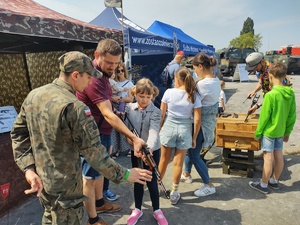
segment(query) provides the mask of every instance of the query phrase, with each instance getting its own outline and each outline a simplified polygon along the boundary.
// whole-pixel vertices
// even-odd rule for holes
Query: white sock
[[[262,188],[267,188],[268,184],[265,183],[261,181],[260,184]]]
[[[278,180],[275,180],[275,179],[271,177],[269,180],[270,183],[274,184],[278,183]]]

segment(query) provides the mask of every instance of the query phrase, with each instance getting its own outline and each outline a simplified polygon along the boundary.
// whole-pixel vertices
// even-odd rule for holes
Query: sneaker
[[[107,191],[103,191],[103,195],[110,201],[114,201],[118,199],[120,196],[113,193],[109,190],[105,190]]]
[[[268,186],[273,189],[276,190],[280,189],[279,188],[279,187],[278,183],[272,183],[268,182]]]
[[[182,173],[180,180],[180,182],[191,183],[193,182],[191,175],[187,177],[183,175],[185,174]]]
[[[217,192],[216,191],[216,190],[214,186],[205,185],[203,186],[194,192],[194,196],[195,195],[198,197],[202,197],[211,195]]]
[[[109,202],[105,202],[105,204],[100,207],[96,207],[97,214],[98,213],[109,212],[115,212],[120,211],[121,208],[120,205],[111,203]]]
[[[173,205],[177,204],[178,200],[179,202],[180,197],[180,193],[176,192],[174,192],[172,191],[170,195],[170,203]]]
[[[127,221],[127,225],[134,225],[138,222],[139,218],[143,215],[143,212],[140,210],[136,208],[133,210],[132,211],[132,212],[130,216],[128,217]]]
[[[268,194],[268,188],[263,188],[260,184],[260,182],[254,182],[250,181],[249,184],[250,187],[262,193],[267,194]]]
[[[100,218],[97,222],[92,224],[93,225],[110,225],[108,223],[101,219]],[[91,225],[88,221],[87,225]]]
[[[159,225],[168,225],[167,219],[165,217],[161,209],[159,209],[153,212],[153,216],[156,220],[158,224]]]

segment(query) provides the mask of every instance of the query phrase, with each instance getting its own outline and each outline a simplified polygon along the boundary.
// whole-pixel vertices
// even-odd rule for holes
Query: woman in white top
[[[208,172],[208,168],[203,160],[204,155],[200,157],[199,153],[203,150],[202,145],[207,150],[209,146],[213,146],[214,136],[214,131],[216,123],[216,116],[218,112],[218,101],[220,93],[220,83],[219,79],[212,74],[212,69],[216,64],[216,60],[203,53],[198,53],[194,58],[192,63],[194,69],[198,76],[203,79],[199,80],[196,86],[199,93],[202,105],[201,114],[201,129],[197,138],[196,147],[188,150],[188,153],[185,158],[185,162],[184,171],[182,175],[180,180],[183,182],[190,183],[192,182],[191,171],[192,165],[194,165],[198,173],[201,177],[204,185],[194,192],[195,195],[199,197],[206,196],[213,194],[216,192],[214,185],[211,183],[210,178]]]
[[[214,132],[216,124],[216,116],[218,113],[218,105],[221,88],[220,86],[220,82],[219,78],[214,76],[212,72],[213,68],[216,64],[216,60],[213,56],[209,56],[201,52],[196,55],[193,60],[193,65],[194,69],[198,76],[202,78],[197,84],[196,86],[199,93],[202,105],[202,117],[201,126],[203,134],[204,140],[202,147],[201,154],[203,160],[206,153],[207,153],[214,143],[215,136]]]
[[[125,110],[126,103],[128,103],[132,102],[134,98],[130,92],[130,88],[134,86],[132,82],[128,79],[128,72],[125,66],[125,64],[121,63],[119,63],[115,71],[115,75],[116,75],[115,79],[119,87],[124,88],[126,88],[126,91],[118,92],[117,94],[119,97],[118,103],[113,105],[118,111],[122,112],[126,111]],[[113,143],[112,157],[115,158],[122,152],[127,151],[127,157],[130,157],[131,151],[130,151],[128,143],[123,135],[114,129],[113,128],[112,135],[112,145]]]
[[[189,71],[185,66],[175,72],[175,88],[167,89],[162,98],[161,107],[162,114],[160,135],[161,149],[161,156],[159,166],[159,171],[161,175],[161,179],[163,178],[171,157],[172,149],[175,149],[173,164],[174,165],[173,172],[173,183],[170,198],[171,204],[176,204],[180,198],[178,188],[184,160],[187,150],[188,149],[196,146],[196,141],[200,127],[201,103],[198,94],[195,93],[195,83]],[[194,131],[192,134],[193,126],[192,128],[193,122],[192,119],[194,113]]]

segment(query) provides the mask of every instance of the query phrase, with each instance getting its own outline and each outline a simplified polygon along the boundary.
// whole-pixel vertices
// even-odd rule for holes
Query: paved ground
[[[300,157],[299,153],[300,147],[299,135],[300,123],[298,118],[294,131],[290,138],[290,142],[285,145],[285,166],[280,183],[280,190],[276,191],[270,190],[270,193],[266,195],[253,190],[248,185],[249,180],[256,180],[261,177],[261,171],[255,171],[253,179],[234,175],[227,175],[222,173],[221,148],[214,147],[208,154],[208,158],[212,159],[213,163],[208,167],[212,182],[216,185],[217,194],[211,196],[200,198],[193,196],[193,192],[201,186],[201,180],[195,170],[191,173],[195,181],[191,184],[181,184],[179,189],[182,195],[182,199],[174,206],[170,205],[169,201],[165,198],[161,198],[161,207],[169,221],[169,225],[237,225],[241,224],[246,225],[259,225],[263,224],[268,225],[292,225],[299,224],[300,218],[299,210],[300,206]],[[7,214],[0,218],[0,225],[6,225],[11,224],[32,225],[41,224],[42,209],[37,200],[33,195],[31,200],[12,210]],[[254,75],[249,82],[230,82],[230,79],[226,79],[226,92],[228,103],[226,108],[228,112],[241,113],[245,113],[250,105],[250,100],[242,104],[247,94],[256,86],[256,80]],[[129,214],[134,206],[132,184],[126,183],[120,185],[111,184],[111,189],[122,196],[115,202],[123,206],[120,212],[109,214],[100,214],[104,219],[111,224],[125,224]],[[146,190],[143,207],[144,214],[138,224],[154,225],[156,223],[152,215],[151,203],[149,199],[149,195]],[[300,103],[300,76],[292,76],[298,104]],[[171,183],[171,179],[172,163],[170,163],[164,182],[165,186],[170,187]],[[117,159],[120,163],[129,167],[130,163],[129,159],[121,156]],[[255,159],[256,168],[259,168],[262,163],[262,159]],[[87,218],[86,215],[82,224],[86,224]],[[260,151],[255,154],[259,155]]]

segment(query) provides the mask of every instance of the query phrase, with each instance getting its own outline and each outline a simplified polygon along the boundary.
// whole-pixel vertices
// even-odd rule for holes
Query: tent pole
[[[122,33],[123,43],[122,54],[123,52],[122,56],[122,60],[124,63],[124,57],[125,49],[125,45],[124,30],[124,20],[123,7],[123,3],[121,3],[121,7],[122,21]]]
[[[28,67],[26,55],[25,51],[22,51],[22,55],[24,64],[25,72],[26,72],[25,77],[26,75],[27,84],[30,92],[32,89],[31,83],[30,79]]]

